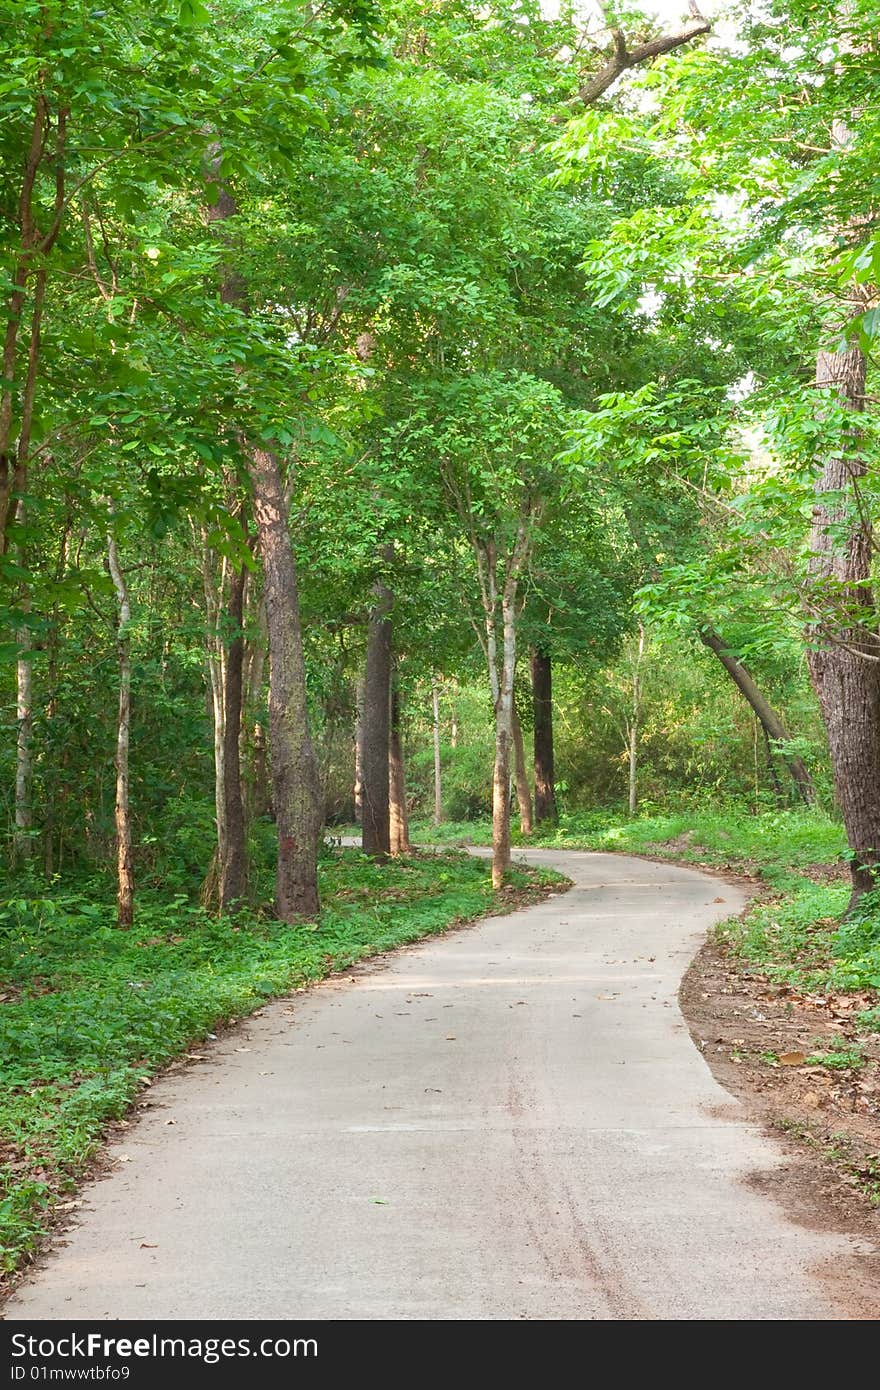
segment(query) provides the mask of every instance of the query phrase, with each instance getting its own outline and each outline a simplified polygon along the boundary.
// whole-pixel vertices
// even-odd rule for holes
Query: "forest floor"
[[[319,922],[292,929],[257,911],[221,920],[182,894],[142,892],[134,929],[122,932],[115,927],[112,886],[103,880],[55,891],[35,885],[0,902],[0,1282],[33,1258],[49,1228],[77,1208],[76,1185],[92,1166],[106,1135],[146,1103],[155,1078],[163,1069],[198,1062],[200,1045],[275,997],[347,968],[363,958],[538,899],[559,887],[560,876],[540,869],[518,868],[501,894],[493,892],[486,866],[458,853],[424,853],[378,867],[355,850],[326,850],[320,866],[323,909]]]
[[[564,816],[557,829],[531,837],[527,843],[639,854],[690,864],[746,880],[752,899],[744,914],[716,926],[685,977],[679,1001],[694,1038],[719,1081],[746,1104],[749,1113],[782,1134],[800,1162],[785,1175],[789,1198],[837,1222],[845,1212],[849,1228],[880,1234],[880,904],[868,901],[860,918],[841,922],[849,894],[843,833],[837,823],[818,814],[792,811],[754,815],[701,812],[622,819],[605,814]],[[440,826],[443,842],[481,844],[491,838],[488,825]],[[425,825],[416,833],[436,841],[439,829]]]

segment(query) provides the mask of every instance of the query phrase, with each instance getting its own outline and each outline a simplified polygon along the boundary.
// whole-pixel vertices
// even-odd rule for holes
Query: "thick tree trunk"
[[[375,605],[370,615],[364,681],[362,847],[364,852],[380,859],[390,855],[389,743],[390,739],[389,725],[392,663],[392,625],[390,616],[393,600],[392,592],[381,582],[375,586]]]
[[[285,923],[315,917],[318,911],[317,848],[323,819],[319,768],[309,732],[304,655],[295,563],[291,545],[287,507],[278,460],[270,450],[248,447],[248,469],[252,487],[259,551],[263,567],[270,664],[269,695],[269,727],[273,796],[278,838],[278,857],[275,904],[278,917]]]
[[[354,801],[354,814],[355,824],[362,825],[363,819],[363,766],[364,732],[363,722],[364,708],[364,684],[363,677],[359,677],[356,684],[355,697],[355,760],[353,797]]]
[[[132,835],[129,798],[129,770],[131,703],[130,598],[119,558],[115,539],[111,531],[108,536],[108,565],[116,593],[118,605],[117,645],[119,672],[119,696],[117,729],[115,819],[117,867],[117,925],[122,928],[131,927],[134,915],[134,884]]]
[[[390,840],[390,851],[393,856],[410,854],[409,826],[406,795],[405,772],[401,726],[400,696],[396,681],[392,680],[390,713],[389,754]]]
[[[811,539],[812,602],[810,608],[812,649],[808,655],[809,671],[818,697],[828,737],[836,796],[841,810],[851,853],[852,905],[876,885],[880,856],[880,648],[871,579],[873,538],[870,520],[860,503],[857,484],[867,468],[852,446],[856,445],[855,430],[842,454],[827,459],[817,482]],[[858,345],[839,353],[819,352],[815,384],[835,390],[854,414],[864,407],[866,363]]]
[[[527,772],[523,736],[519,718],[516,709],[515,702],[512,702],[512,732],[514,751],[515,783],[520,817],[520,828],[523,836],[531,835],[534,827],[533,822],[532,801]]]
[[[780,717],[762,694],[748,669],[733,656],[718,633],[708,627],[703,627],[699,634],[701,640],[717,657],[755,713],[764,730],[769,748],[771,739],[778,746],[790,741],[791,736]],[[798,755],[787,755],[783,746],[780,751],[800,797],[808,805],[815,804],[815,792],[811,776],[802,758]]]
[[[441,824],[443,819],[440,726],[439,693],[437,678],[432,676],[433,749],[434,791],[434,805],[433,822],[436,826]]]
[[[231,576],[227,609],[232,638],[225,661],[223,756],[223,787],[225,838],[220,866],[220,911],[232,911],[245,897],[247,874],[247,848],[246,821],[241,772],[241,741],[243,694],[244,640],[244,597],[247,572],[243,566]]]
[[[555,823],[557,819],[557,810],[555,794],[554,749],[552,712],[552,676],[551,657],[533,647],[530,653],[530,664],[534,717],[534,758],[535,818],[536,824]]]
[[[290,537],[288,504],[278,459],[272,450],[241,437],[252,491],[259,553],[263,571],[270,668],[269,689],[269,733],[273,796],[278,842],[275,906],[278,917],[287,923],[316,916],[319,910],[317,867],[318,843],[324,815],[319,767],[309,729],[305,667],[296,568]],[[221,299],[247,313],[249,309],[247,286],[236,265],[227,262],[221,288]],[[238,215],[237,205],[228,188],[221,186],[215,203],[205,210],[208,223],[228,223]],[[221,152],[216,146],[212,153],[212,173],[218,173]]]

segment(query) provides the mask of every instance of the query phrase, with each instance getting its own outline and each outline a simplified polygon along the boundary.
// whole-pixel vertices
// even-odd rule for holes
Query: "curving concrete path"
[[[846,1319],[847,1309],[829,1306],[818,1269],[852,1250],[849,1240],[793,1226],[778,1206],[742,1181],[781,1162],[780,1154],[713,1079],[686,1029],[675,1001],[680,980],[707,927],[744,906],[742,890],[687,869],[599,853],[530,851],[527,859],[564,870],[576,887],[537,906],[417,945],[272,1005],[209,1048],[208,1060],[155,1084],[152,1108],[109,1153],[117,1160],[109,1177],[88,1187],[79,1225],[10,1303],[8,1318],[679,1319]]]

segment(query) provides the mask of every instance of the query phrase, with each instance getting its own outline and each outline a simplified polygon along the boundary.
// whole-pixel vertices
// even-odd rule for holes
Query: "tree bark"
[[[218,570],[213,563],[215,555],[208,543],[207,532],[203,527],[201,538],[202,552],[202,576],[206,623],[206,657],[210,686],[214,773],[214,798],[217,847],[202,888],[202,899],[206,905],[219,898],[219,880],[222,866],[226,858],[225,736],[225,679],[226,653],[221,630],[221,614],[226,582],[227,561],[223,559]]]
[[[315,917],[318,911],[317,852],[324,812],[320,800],[320,773],[309,731],[301,621],[295,563],[290,540],[288,511],[278,459],[269,449],[248,447],[248,470],[252,486],[259,551],[263,567],[269,648],[269,729],[273,795],[278,837],[278,857],[275,904],[277,916],[285,923]]]
[[[857,452],[846,449],[826,460],[817,483],[811,535],[811,593],[809,669],[827,731],[836,796],[844,822],[851,856],[852,906],[877,883],[880,854],[880,646],[871,577],[873,538],[871,520],[860,504],[858,482],[867,469]],[[866,362],[860,347],[853,345],[843,352],[819,352],[815,379],[818,387],[832,388],[854,414],[864,409]],[[848,442],[856,444],[855,426]]]
[[[440,825],[443,819],[442,796],[442,778],[440,744],[440,719],[438,683],[436,677],[432,677],[433,748],[434,786],[434,808],[433,821],[434,825]]]
[[[390,615],[394,596],[385,584],[378,582],[374,588],[375,604],[370,615],[364,679],[362,849],[377,859],[385,859],[391,852],[389,766],[391,675],[392,671],[392,626]]]
[[[108,534],[108,566],[116,593],[118,606],[117,646],[119,673],[119,696],[117,729],[115,818],[117,871],[117,925],[122,928],[131,927],[134,916],[134,884],[132,836],[129,797],[129,775],[131,700],[130,599],[124,575],[121,569],[115,537],[111,530]]]
[[[484,652],[486,657],[495,717],[492,818],[493,827],[492,882],[496,890],[501,888],[510,863],[510,763],[513,744],[513,690],[517,656],[517,613],[520,576],[528,555],[532,525],[538,510],[530,499],[525,500],[514,542],[503,569],[499,588],[497,543],[494,538],[480,539],[472,529],[472,545],[476,559],[479,587],[484,616]]]
[[[631,817],[635,815],[637,807],[637,774],[638,744],[641,715],[641,668],[644,651],[645,635],[644,627],[640,621],[638,642],[632,669],[632,695],[629,725],[628,752],[629,774],[628,799],[628,810]]]
[[[502,657],[498,673],[498,691],[495,703],[495,758],[493,772],[493,841],[492,882],[495,889],[501,889],[511,860],[510,815],[510,759],[513,742],[513,682],[516,658],[516,629],[513,596],[505,593],[502,602]]]
[[[715,654],[750,706],[763,727],[769,748],[771,739],[776,745],[783,745],[791,740],[791,736],[780,717],[763,695],[749,671],[730,651],[719,634],[710,627],[703,627],[698,634],[704,645]],[[802,758],[795,754],[787,754],[783,746],[780,751],[800,797],[808,805],[815,804],[815,791],[810,773]]]
[[[232,638],[226,657],[224,689],[223,784],[225,843],[220,863],[220,911],[229,913],[244,899],[247,879],[247,842],[246,821],[241,772],[241,746],[244,652],[244,599],[247,571],[244,565],[231,575],[227,610]]]
[[[514,701],[512,705],[512,715],[511,719],[514,754],[515,782],[520,818],[520,827],[522,835],[527,836],[533,832],[533,820],[532,801],[527,772],[523,736],[520,722]]]
[[[240,435],[252,491],[258,547],[263,571],[269,654],[269,733],[273,796],[278,838],[275,908],[279,919],[289,923],[318,915],[317,851],[323,817],[320,771],[309,729],[305,667],[296,568],[290,537],[288,504],[277,454],[268,448]],[[235,264],[226,264],[220,299],[249,313],[248,289]],[[205,210],[208,223],[228,222],[238,216],[238,207],[229,190],[221,186],[215,203]],[[220,158],[219,148],[214,147],[212,163],[216,174]]]
[[[551,657],[536,648],[532,648],[530,654],[530,664],[534,717],[534,760],[535,816],[536,824],[548,823],[555,824],[558,817],[555,793],[554,750],[552,711],[552,672]]]
[[[25,863],[30,859],[32,850],[33,806],[33,774],[32,751],[33,729],[33,669],[31,636],[28,627],[21,627],[18,634],[19,649],[16,667],[17,697],[17,729],[16,748],[14,849],[16,862]]]
[[[355,698],[355,762],[353,795],[354,803],[354,816],[355,824],[362,825],[363,819],[363,765],[364,731],[363,723],[364,707],[364,684],[363,677],[359,677],[356,683]]]
[[[694,22],[674,35],[661,36],[641,44],[631,50],[627,47],[627,40],[622,31],[616,28],[610,29],[612,41],[612,52],[603,68],[587,80],[578,91],[578,100],[586,105],[591,105],[609,89],[624,72],[650,62],[654,59],[689,43],[695,38],[711,31],[711,24],[700,13],[695,0],[691,0],[689,7]]]
[[[400,695],[396,681],[392,679],[390,712],[389,755],[390,839],[390,849],[392,856],[408,855],[411,849],[406,795],[405,772],[401,723]]]

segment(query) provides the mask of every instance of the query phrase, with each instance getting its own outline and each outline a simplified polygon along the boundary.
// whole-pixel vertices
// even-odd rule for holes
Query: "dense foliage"
[[[369,949],[418,934],[489,901],[484,866],[441,861],[459,897],[431,906],[437,864],[408,861],[406,822],[492,824],[494,887],[509,872],[512,806],[522,830],[598,844],[579,814],[674,815],[683,830],[710,812],[795,834],[799,817],[851,865],[854,913],[840,938],[847,960],[870,962],[880,838],[880,636],[872,586],[878,450],[875,344],[880,333],[876,7],[772,0],[662,23],[626,4],[542,6],[537,0],[235,0],[0,1],[0,297],[0,774],[2,1038],[10,1052],[5,1136],[49,1174],[8,1205],[25,1246],[35,1204],[135,1092],[137,1080],[221,1018]],[[359,817],[372,866],[316,868],[321,831]],[[838,884],[794,910],[837,918],[848,906]],[[368,897],[362,916],[339,907],[354,892]],[[390,905],[405,880],[404,918]]]

